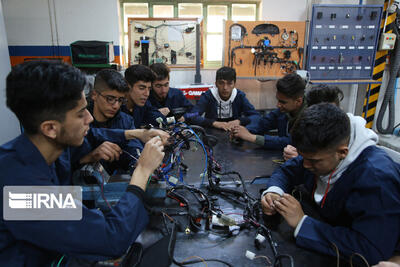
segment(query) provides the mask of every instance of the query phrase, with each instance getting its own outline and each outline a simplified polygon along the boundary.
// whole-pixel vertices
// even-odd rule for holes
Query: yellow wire
[[[370,266],[368,262],[361,254],[357,253],[353,253],[350,258],[350,266],[353,267],[353,256],[355,255],[361,258],[366,265],[367,267],[371,267]]]
[[[182,262],[183,263],[193,258],[199,258],[205,265],[207,267],[207,264],[205,260],[199,256],[191,256],[189,257],[184,259]]]
[[[340,265],[340,255],[339,250],[336,244],[332,242],[331,244],[332,244],[335,250],[337,259],[337,267],[341,266]]]
[[[279,164],[283,164],[285,161],[281,159],[273,159],[272,161],[275,163]]]
[[[254,257],[254,259],[259,258],[265,258],[266,259],[268,263],[272,265],[272,263],[268,257],[263,255],[259,255],[259,256]]]

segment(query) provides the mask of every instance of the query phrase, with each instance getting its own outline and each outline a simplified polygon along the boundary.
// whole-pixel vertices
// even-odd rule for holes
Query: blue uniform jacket
[[[333,243],[338,247],[340,254],[349,257],[354,253],[358,253],[364,256],[372,266],[382,260],[388,260],[392,255],[400,238],[400,165],[396,163],[381,149],[375,146],[368,146],[347,168],[328,193],[323,208],[317,207],[319,213],[325,222],[308,217],[304,221],[296,238],[296,243],[300,246],[318,251],[322,253],[337,256],[332,244]],[[268,182],[267,186],[277,186],[290,193],[294,185],[304,184],[308,191],[312,193],[315,181],[314,175],[303,167],[302,157],[298,157],[288,161],[274,172]]]
[[[152,106],[149,100],[148,99],[143,107],[135,106],[132,113],[124,104],[121,108],[122,111],[132,116],[134,121],[135,128],[140,129],[142,125],[143,126],[147,124],[151,124],[156,127],[160,126],[156,120],[159,117],[163,119],[164,123],[166,123],[166,119],[165,118],[156,108]]]
[[[170,111],[171,111],[176,108],[184,107],[188,111],[190,111],[193,107],[193,106],[186,98],[180,90],[175,88],[169,88],[169,90],[166,98],[164,102],[164,103],[159,102],[156,98],[153,91],[151,91],[151,93],[149,97],[149,100],[153,107],[157,108],[158,109],[166,107],[168,107]]]
[[[134,241],[147,224],[148,217],[140,195],[132,192],[126,192],[118,203],[106,215],[96,209],[89,209],[83,206],[82,220],[78,221],[4,221],[2,213],[0,217],[0,266],[50,266],[51,262],[58,259],[63,255],[72,256],[89,260],[102,260],[113,257],[121,256]],[[25,135],[21,135],[0,147],[0,180],[1,188],[7,185],[71,185],[69,159],[69,148],[65,151],[55,163],[50,166],[46,163],[39,151]],[[1,202],[3,202],[3,190],[1,190]]]
[[[111,119],[110,119],[105,123],[99,123],[94,120],[90,125],[91,128],[99,128],[98,134],[104,136],[95,138],[93,134],[88,134],[87,138],[92,148],[98,147],[103,141],[105,133],[100,129],[122,129],[124,130],[135,129],[133,118],[127,114],[121,111],[120,111]],[[108,162],[102,161],[101,163],[110,174],[112,174],[114,170],[123,170],[125,171],[129,169],[131,171],[136,161],[136,160],[124,152],[120,157],[118,161],[114,162]],[[137,139],[127,140],[123,140],[122,143],[119,137],[114,140],[110,141],[117,144],[125,151],[137,158],[139,157],[137,150],[142,151],[143,147],[142,143]],[[89,111],[93,114],[93,108],[90,104]]]
[[[278,108],[273,110],[260,119],[257,123],[249,125],[247,128],[251,133],[255,134],[264,135],[264,148],[269,149],[275,149],[280,150],[284,148],[291,143],[291,139],[288,130],[288,118],[286,113],[281,112]],[[269,135],[268,132],[274,129],[278,129],[278,136],[273,136]]]
[[[212,94],[210,90],[209,90],[202,94],[199,100],[190,113],[191,117],[187,113],[187,117],[190,123],[195,124],[202,126],[208,127],[212,126],[212,123],[217,120],[218,116],[218,112],[219,104]],[[238,119],[241,121],[241,125],[246,125],[250,123],[259,119],[259,113],[255,110],[253,105],[247,100],[245,93],[237,89],[237,94],[232,104],[232,120]],[[204,117],[201,116],[205,113]]]

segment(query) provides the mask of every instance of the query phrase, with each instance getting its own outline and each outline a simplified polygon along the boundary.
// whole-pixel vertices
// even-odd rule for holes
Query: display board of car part
[[[225,22],[224,49],[224,56],[223,61],[225,66],[230,66],[236,69],[237,77],[255,77],[259,78],[266,77],[270,78],[277,77],[281,77],[288,73],[291,73],[298,69],[302,68],[304,49],[305,22],[271,21],[233,21],[229,20]]]
[[[170,66],[183,67],[194,67],[196,54],[196,29],[197,19],[193,19],[141,18],[128,18],[129,32],[129,65],[137,64],[150,65],[153,63],[164,63]]]
[[[312,17],[309,34],[307,62],[306,67],[310,74],[311,80],[345,80],[370,79],[372,78],[375,55],[379,38],[382,10],[382,6],[372,5],[313,5]]]

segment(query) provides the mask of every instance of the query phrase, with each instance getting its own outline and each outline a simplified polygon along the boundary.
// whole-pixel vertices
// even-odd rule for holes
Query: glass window
[[[178,17],[181,18],[197,18],[202,17],[203,13],[202,12],[202,7],[203,7],[201,3],[200,4],[194,3],[181,3],[179,4],[178,5]]]
[[[256,19],[256,4],[232,4],[232,20],[241,21],[255,21]]]
[[[153,17],[156,18],[173,18],[174,16],[174,6],[172,5],[153,5]]]
[[[223,20],[227,20],[227,13],[228,9],[227,6],[221,5],[209,5],[207,11],[207,32],[218,32],[218,33],[222,32],[223,26]]]
[[[146,3],[124,3],[123,8],[124,6],[124,32],[127,33],[128,31],[128,18],[137,17],[145,17],[145,18],[149,17],[148,6],[148,4]]]
[[[208,34],[207,37],[207,61],[221,61],[222,59],[223,43],[223,39],[222,34]]]
[[[131,18],[143,17],[145,18],[149,17],[148,3],[125,3],[123,4],[124,31],[124,46],[125,50],[124,52],[125,58],[125,62],[128,62],[129,47],[128,42],[128,19]]]
[[[227,20],[228,12],[228,6],[224,5],[209,5],[207,8],[207,25],[206,48],[206,61],[222,61],[223,39],[222,31],[223,29],[223,20]]]

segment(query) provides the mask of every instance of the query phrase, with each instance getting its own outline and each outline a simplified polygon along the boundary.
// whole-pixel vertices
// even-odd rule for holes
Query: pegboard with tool
[[[224,48],[224,65],[235,68],[238,77],[281,77],[302,68],[304,51],[305,22],[298,22],[276,21],[272,22],[260,21],[241,21],[237,22],[228,20],[225,24]]]
[[[164,63],[170,66],[183,67],[192,67],[195,65],[196,53],[196,29],[197,19],[165,19],[143,18],[131,18],[128,20],[129,30],[129,65],[137,64],[150,65],[154,63]]]

